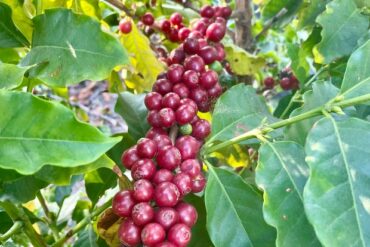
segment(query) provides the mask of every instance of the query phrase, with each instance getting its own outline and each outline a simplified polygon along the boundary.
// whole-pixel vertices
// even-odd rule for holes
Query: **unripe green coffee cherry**
[[[192,125],[190,124],[186,124],[181,126],[180,125],[180,130],[181,134],[186,135],[190,135],[192,132]]]
[[[209,66],[210,69],[213,70],[218,73],[222,72],[223,68],[221,63],[218,61],[216,61],[211,64]]]

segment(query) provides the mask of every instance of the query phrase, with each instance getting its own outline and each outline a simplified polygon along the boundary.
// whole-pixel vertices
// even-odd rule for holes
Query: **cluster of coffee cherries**
[[[113,212],[123,218],[118,232],[121,243],[126,246],[137,246],[141,244],[151,247],[182,247],[187,246],[191,239],[191,227],[196,223],[198,216],[196,209],[190,204],[184,201],[184,197],[190,193],[197,193],[202,192],[206,184],[206,179],[202,171],[202,164],[198,158],[200,149],[205,139],[211,133],[211,126],[207,120],[199,118],[197,112],[207,112],[211,110],[214,102],[222,93],[222,88],[218,79],[218,74],[222,69],[221,62],[225,57],[222,45],[219,43],[226,33],[226,18],[215,15],[220,11],[220,7],[204,6],[201,11],[202,18],[198,22],[204,23],[204,28],[191,28],[180,46],[173,51],[167,62],[168,66],[167,71],[159,75],[153,86],[152,92],[147,94],[144,101],[148,111],[147,120],[151,127],[144,138],[140,139],[137,144],[124,152],[122,156],[122,162],[126,169],[130,170],[134,182],[132,190],[124,190],[117,193],[113,200]],[[170,20],[170,25],[179,25],[179,13],[174,13]]]
[[[299,88],[299,82],[295,75],[292,72],[290,68],[286,68],[282,70],[279,77],[280,77],[279,83],[282,89],[285,90],[295,90]],[[275,79],[272,77],[266,77],[264,80],[264,84],[266,89],[270,89],[274,88],[275,84]]]

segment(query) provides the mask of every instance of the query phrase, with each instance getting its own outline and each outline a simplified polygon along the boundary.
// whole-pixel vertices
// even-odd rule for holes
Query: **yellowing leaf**
[[[125,34],[121,36],[121,41],[128,52],[129,53],[131,65],[135,68],[136,75],[132,76],[128,79],[129,83],[128,84],[129,87],[134,88],[139,92],[142,92],[146,90],[150,90],[153,83],[155,82],[156,78],[164,69],[161,63],[157,59],[155,55],[150,46],[150,42],[147,37],[140,32],[135,25],[132,25],[132,30],[129,34]]]
[[[105,240],[108,245],[112,247],[118,247],[120,246],[120,242],[118,236],[118,231],[122,218],[121,218],[114,214],[112,209],[110,208],[106,210],[105,210],[99,218],[97,222],[96,227],[98,234],[101,238]]]
[[[249,156],[247,151],[242,149],[244,148],[238,144],[234,144],[234,145],[228,147],[221,150],[217,152],[212,153],[211,157],[217,158],[221,163],[227,164],[232,167],[242,167],[249,166],[250,162]]]
[[[68,8],[72,9],[74,12],[100,18],[99,4],[99,0],[49,0],[43,2],[43,10],[53,8],[62,8],[60,7]]]
[[[265,62],[263,58],[255,56],[249,53],[243,49],[235,45],[231,44],[225,44],[226,59],[230,64],[232,70],[235,74],[240,75],[252,75],[256,73],[264,66]]]

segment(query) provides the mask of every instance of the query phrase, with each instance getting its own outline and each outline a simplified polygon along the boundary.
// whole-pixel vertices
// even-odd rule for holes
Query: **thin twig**
[[[285,8],[282,8],[275,16],[274,15],[263,29],[261,32],[256,35],[255,40],[257,40],[269,29],[283,16],[289,11]]]
[[[130,18],[135,18],[136,16],[130,12],[130,9],[125,6],[121,1],[117,0],[102,0],[105,2],[125,12],[126,15],[132,17]]]

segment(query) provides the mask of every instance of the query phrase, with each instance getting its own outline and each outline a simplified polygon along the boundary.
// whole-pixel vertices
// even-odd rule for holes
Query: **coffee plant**
[[[365,0],[314,0],[310,1],[246,0],[219,1],[211,0],[144,0],[0,0],[0,246],[76,246],[221,247],[370,246],[370,35],[370,2]]]

